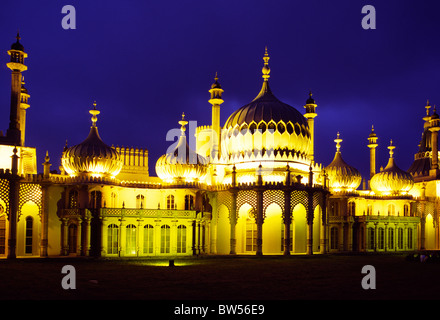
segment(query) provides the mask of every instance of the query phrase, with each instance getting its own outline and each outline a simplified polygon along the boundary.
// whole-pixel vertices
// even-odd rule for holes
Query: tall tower
[[[211,85],[211,89],[209,91],[211,95],[209,102],[212,106],[212,120],[211,143],[211,150],[210,154],[212,159],[217,159],[219,156],[221,151],[220,148],[221,128],[220,127],[220,106],[224,101],[222,98],[222,94],[224,91],[221,86],[218,82],[217,72],[214,79],[216,81]]]
[[[439,162],[438,149],[438,132],[440,129],[440,118],[438,114],[436,113],[435,106],[434,109],[433,113],[431,117],[429,130],[431,133],[431,140],[432,156],[431,165],[430,176],[437,177],[437,176],[439,172],[439,167],[438,160]]]
[[[23,146],[24,141],[25,121],[25,111],[29,106],[27,102],[28,95],[26,90],[22,93],[22,72],[26,71],[28,67],[24,64],[24,60],[28,55],[24,51],[23,45],[19,41],[21,38],[17,32],[16,42],[12,44],[11,48],[8,52],[11,58],[7,65],[8,68],[12,70],[11,77],[11,94],[10,117],[9,127],[7,133],[8,143],[19,146]],[[22,104],[22,98],[26,101]]]
[[[305,118],[307,118],[310,133],[311,137],[311,143],[310,145],[311,147],[309,151],[309,157],[312,162],[314,161],[314,119],[317,115],[316,111],[317,105],[315,101],[312,97],[312,93],[310,90],[309,94],[309,98],[308,98],[304,107],[306,109],[306,113],[304,115]]]
[[[370,180],[376,173],[376,149],[378,145],[377,142],[378,137],[377,136],[374,131],[374,126],[372,126],[371,132],[368,138],[368,148],[370,148]]]

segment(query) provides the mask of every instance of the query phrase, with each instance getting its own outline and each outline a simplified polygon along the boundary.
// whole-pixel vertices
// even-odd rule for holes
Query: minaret
[[[7,131],[8,142],[15,145],[22,145],[22,141],[24,141],[24,134],[22,138],[21,130],[26,129],[19,126],[25,122],[20,118],[24,116],[21,105],[22,93],[22,72],[26,71],[28,67],[24,64],[24,60],[28,55],[24,51],[24,47],[19,43],[20,37],[18,32],[16,37],[17,41],[12,45],[8,53],[11,57],[10,62],[7,63],[7,67],[11,69],[12,72],[11,77],[11,94],[10,117],[9,127]]]
[[[224,101],[222,98],[222,94],[224,91],[221,86],[218,82],[218,77],[216,72],[215,78],[215,82],[211,85],[211,89],[209,91],[211,95],[209,102],[212,106],[212,125],[211,146],[211,150],[210,154],[212,159],[217,159],[220,155],[221,150],[220,149],[221,130],[220,125],[220,106]]]
[[[430,176],[436,177],[438,175],[439,171],[439,167],[438,163],[439,159],[438,154],[438,132],[440,129],[440,121],[439,116],[436,112],[435,105],[434,108],[433,113],[431,117],[429,130],[431,133],[431,138],[432,158],[431,165]]]
[[[368,138],[368,140],[369,144],[367,145],[370,149],[370,180],[376,173],[376,147],[378,146],[377,141],[377,136],[374,131],[374,126],[372,126],[371,132]]]
[[[311,141],[309,153],[309,157],[312,162],[314,161],[314,119],[317,115],[316,110],[317,105],[315,101],[312,97],[312,93],[310,90],[309,94],[309,98],[308,98],[304,107],[306,110],[304,117],[307,118],[310,134],[311,137]]]
[[[22,77],[21,93],[20,102],[20,121],[21,141],[21,146],[25,146],[25,140],[26,120],[26,111],[30,106],[28,102],[30,95],[29,96],[28,91],[25,87],[24,77]]]

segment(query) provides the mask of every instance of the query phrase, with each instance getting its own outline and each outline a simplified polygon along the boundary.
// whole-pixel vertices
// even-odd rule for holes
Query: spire
[[[262,71],[263,75],[262,77],[266,83],[270,77],[270,69],[268,63],[268,62],[270,58],[267,51],[267,45],[265,48],[265,53],[263,58],[264,64]]]
[[[265,49],[265,53],[263,57],[264,65],[262,69],[262,77],[264,81],[261,89],[259,93],[255,99],[253,101],[260,98],[266,94],[267,93],[271,93],[271,91],[269,87],[268,81],[270,77],[270,71],[271,71],[269,67],[268,62],[270,58],[268,54],[267,47],[266,45]]]
[[[394,141],[390,140],[390,146],[388,146],[390,157],[391,160],[393,157],[395,146],[393,146],[393,142]]]
[[[186,114],[182,113],[182,120],[178,122],[181,126],[181,131],[182,135],[185,135],[186,127],[185,127],[188,123],[188,121],[184,120],[185,115]]]
[[[93,105],[93,109],[89,110],[89,112],[92,116],[91,121],[92,119],[92,127],[96,127],[97,117],[98,114],[100,114],[100,111],[96,109],[96,101],[94,101]]]
[[[344,140],[340,139],[340,134],[338,131],[337,136],[338,137],[334,140],[336,143],[336,149],[337,151],[335,152],[340,153],[340,149],[341,145],[339,144]]]

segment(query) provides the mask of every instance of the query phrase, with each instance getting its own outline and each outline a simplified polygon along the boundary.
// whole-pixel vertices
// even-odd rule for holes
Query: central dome
[[[272,155],[282,154],[288,157],[294,156],[306,159],[311,147],[311,135],[307,120],[298,110],[276,98],[269,86],[270,69],[268,65],[269,57],[266,50],[264,57],[263,76],[264,81],[261,90],[255,99],[232,113],[227,120],[223,128],[223,140],[226,154],[230,157],[237,157],[253,154],[259,154],[263,155],[268,152]]]

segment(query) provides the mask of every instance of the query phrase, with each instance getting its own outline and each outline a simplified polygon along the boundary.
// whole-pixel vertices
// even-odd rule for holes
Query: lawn
[[[440,262],[424,263],[407,260],[405,255],[316,255],[312,256],[266,256],[206,257],[175,259],[175,267],[170,267],[167,260],[137,259],[116,259],[60,258],[0,260],[0,300],[30,299],[35,300],[150,300],[158,301],[205,300],[314,300],[318,299],[333,300],[353,300],[440,299]],[[376,273],[376,289],[363,290],[361,283],[364,275],[361,268],[366,265],[373,265]],[[73,275],[60,273],[64,265],[71,265],[75,268],[76,282],[76,289],[65,290],[61,285],[63,277]]]

